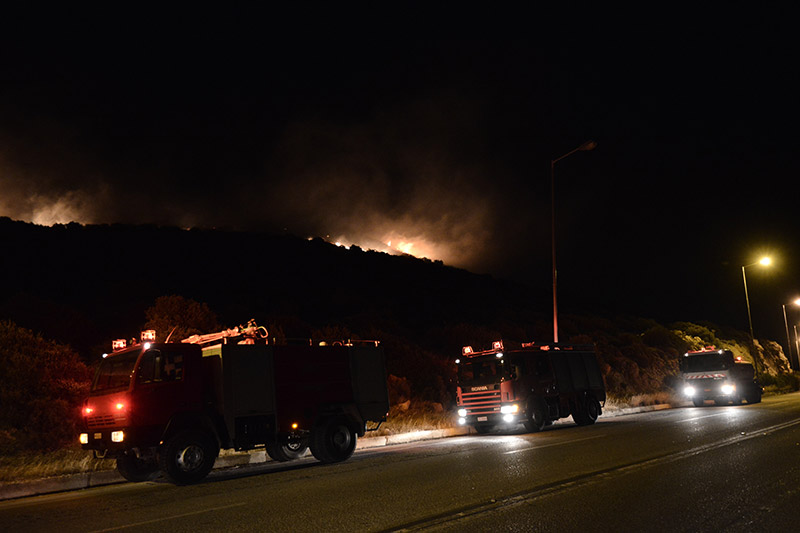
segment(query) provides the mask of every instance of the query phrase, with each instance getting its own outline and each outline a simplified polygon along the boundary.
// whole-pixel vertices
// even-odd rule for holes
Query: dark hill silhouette
[[[5,257],[0,268],[4,281],[0,295],[0,316],[71,345],[91,359],[89,352],[107,344],[112,338],[135,336],[144,321],[144,312],[161,295],[177,294],[208,304],[224,325],[233,326],[253,318],[263,323],[282,321],[286,336],[309,336],[310,329],[339,324],[362,336],[373,329],[417,339],[424,346],[430,330],[463,323],[502,329],[503,324],[526,324],[530,336],[542,330],[538,338],[546,341],[548,326],[538,313],[549,308],[549,294],[537,294],[524,286],[444,265],[440,262],[337,246],[318,239],[308,240],[292,236],[210,229],[184,229],[146,225],[82,225],[75,223],[45,227],[0,217],[0,233]]]

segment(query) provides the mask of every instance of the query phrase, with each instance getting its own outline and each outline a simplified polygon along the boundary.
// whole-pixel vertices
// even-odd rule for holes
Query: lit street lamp
[[[557,301],[557,281],[556,258],[555,227],[555,188],[554,171],[555,163],[569,156],[578,151],[589,151],[594,149],[598,144],[590,139],[571,151],[555,159],[551,160],[551,224],[552,236],[551,240],[552,248],[552,271],[553,293],[553,321],[554,343],[558,343]]]
[[[790,367],[794,370],[798,370],[800,367],[800,353],[795,349],[795,359],[792,355],[791,341],[789,333],[788,323],[786,311],[786,305],[782,304],[785,326],[787,338],[787,348],[789,352],[789,357]],[[800,297],[792,302],[795,306],[800,306]],[[796,328],[795,330],[795,337],[797,340]]]
[[[769,266],[771,263],[771,257],[764,257],[758,261],[758,262],[742,266],[742,271],[745,295],[747,308],[750,337],[753,361],[756,375],[758,375],[758,369],[757,356],[755,352],[755,344],[752,321],[746,279],[745,268],[759,264],[763,266]]]

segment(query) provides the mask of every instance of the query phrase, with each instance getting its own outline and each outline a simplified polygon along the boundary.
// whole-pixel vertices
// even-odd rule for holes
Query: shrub
[[[87,393],[91,377],[89,369],[71,348],[48,340],[9,321],[1,321],[0,326],[0,430],[0,453],[8,454],[20,450],[47,450],[56,449],[74,440],[80,420],[80,403]]]

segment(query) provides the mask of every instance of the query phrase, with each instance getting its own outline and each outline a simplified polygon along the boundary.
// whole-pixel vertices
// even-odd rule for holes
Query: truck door
[[[172,351],[155,348],[147,351],[141,356],[136,374],[132,409],[136,426],[146,433],[158,433],[166,424],[171,416],[176,413],[188,409],[190,399],[186,393],[186,382],[184,378],[184,354]]]

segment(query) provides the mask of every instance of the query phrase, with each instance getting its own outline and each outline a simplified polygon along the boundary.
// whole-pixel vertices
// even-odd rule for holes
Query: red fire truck
[[[502,340],[493,343],[491,349],[476,352],[469,346],[462,348],[462,357],[456,360],[458,371],[457,399],[459,424],[473,426],[478,433],[485,433],[497,428],[512,428],[522,424],[529,431],[539,431],[554,421],[571,415],[578,425],[592,425],[601,413],[606,397],[604,383],[592,345],[580,345],[523,343],[514,347],[507,346]]]
[[[272,459],[285,462],[303,455],[307,449],[322,463],[348,460],[356,446],[356,440],[385,421],[388,409],[384,353],[378,342],[337,342],[326,345],[298,344],[268,345],[264,328],[246,327],[204,336],[195,336],[178,343],[156,343],[154,331],[143,332],[141,342],[126,347],[125,341],[114,341],[114,352],[105,357],[99,367],[83,409],[85,431],[80,437],[83,449],[92,450],[98,457],[115,457],[119,472],[130,481],[154,480],[160,470],[172,483],[185,484],[200,481],[211,471],[220,449],[249,450],[263,445]]]
[[[761,402],[762,388],[755,377],[753,365],[742,361],[741,358],[735,358],[730,350],[718,350],[712,345],[702,350],[687,352],[681,360],[680,365],[684,382],[684,394],[691,399],[695,406],[702,406],[706,400],[713,400],[716,405],[739,404],[744,400],[749,404]]]

